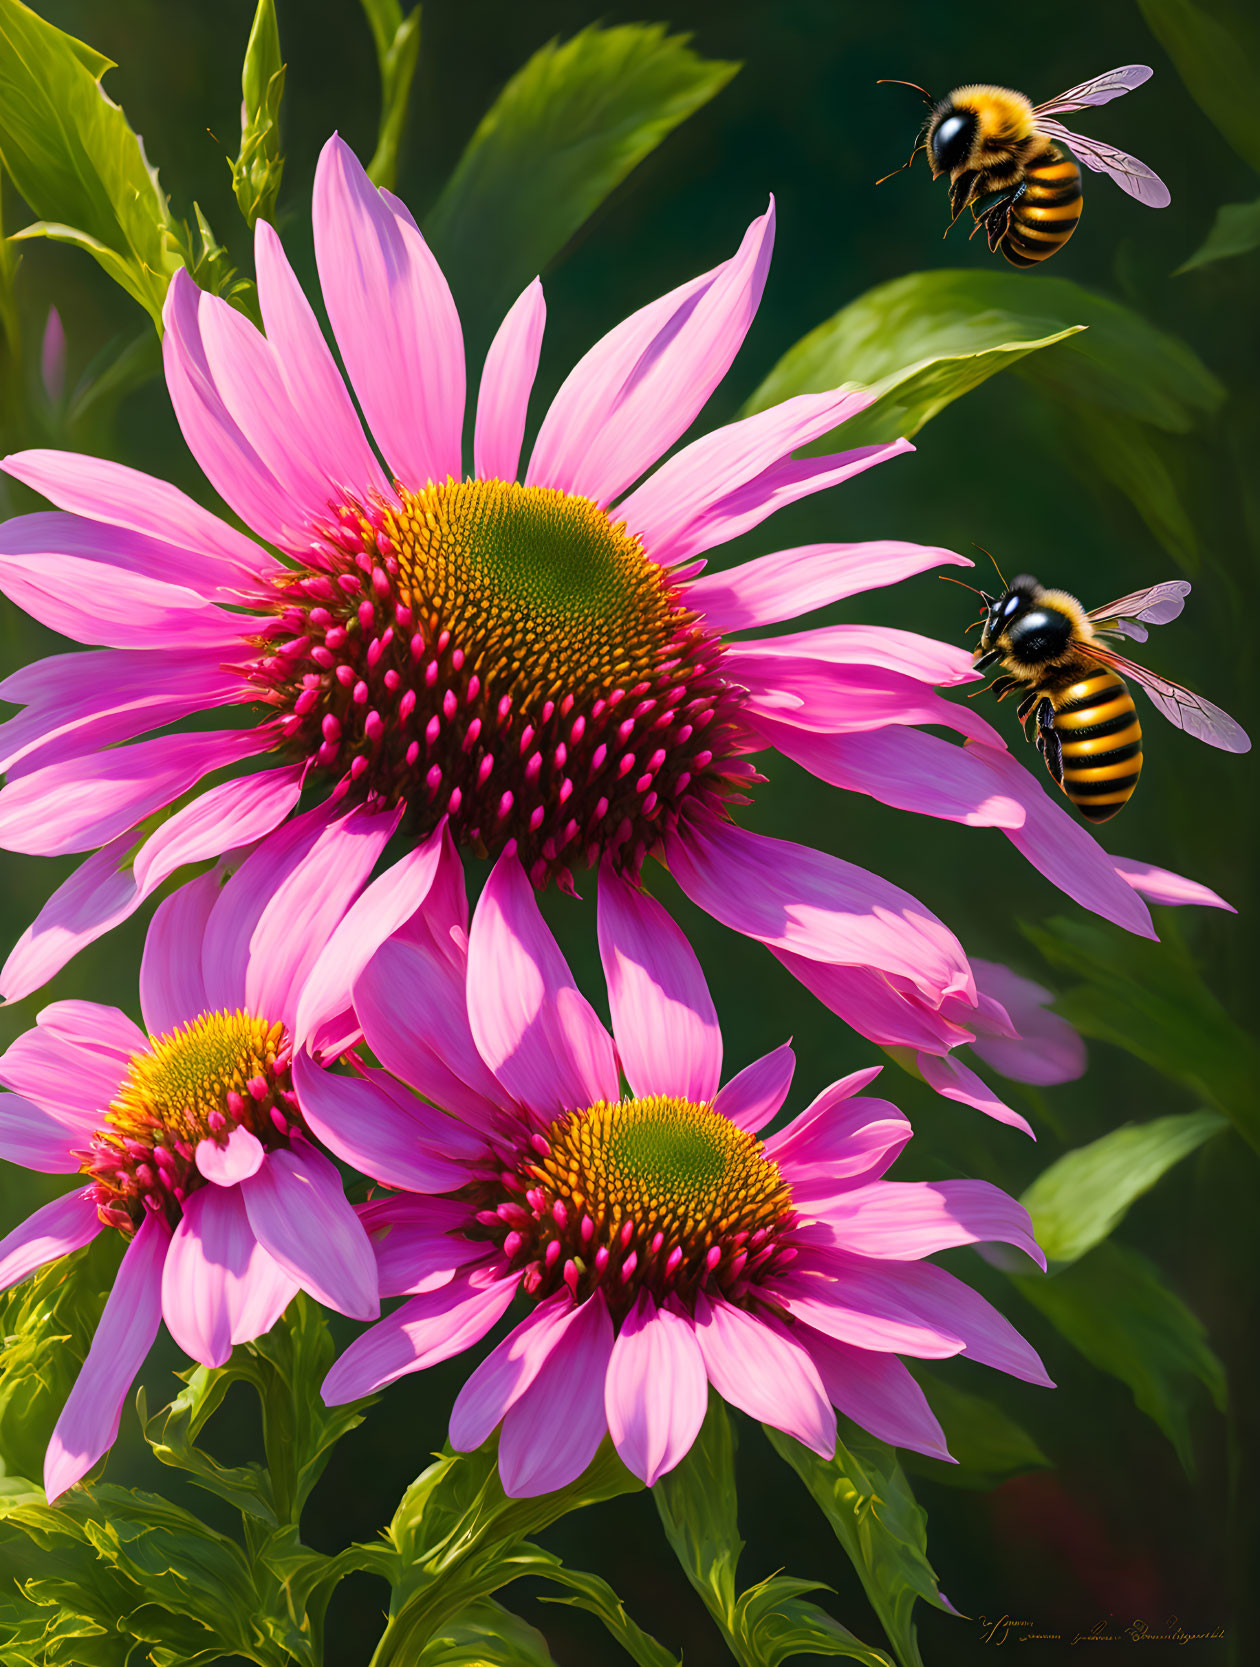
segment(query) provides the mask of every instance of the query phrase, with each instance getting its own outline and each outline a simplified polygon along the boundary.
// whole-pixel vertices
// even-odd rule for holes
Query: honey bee
[[[962,86],[935,104],[923,88],[916,88],[932,107],[906,168],[921,149],[927,152],[933,179],[950,175],[951,227],[969,206],[975,223],[972,235],[984,226],[991,251],[999,249],[1009,263],[1022,269],[1046,260],[1063,247],[1076,229],[1083,206],[1079,163],[1110,176],[1124,191],[1150,207],[1166,207],[1172,199],[1166,185],[1143,163],[1111,145],[1071,132],[1052,117],[1106,103],[1146,82],[1153,73],[1148,66],[1128,65],[1109,71],[1036,106],[1016,90],[981,84]]]
[[[1230,753],[1248,752],[1250,738],[1230,716],[1196,694],[1122,657],[1109,643],[1123,637],[1145,642],[1148,626],[1168,623],[1180,614],[1192,586],[1179,580],[1154,585],[1087,612],[1076,598],[1064,591],[1046,589],[1030,575],[1019,575],[997,599],[979,591],[985,610],[974,665],[980,672],[1000,664],[1002,674],[988,687],[1001,699],[1017,689],[1024,693],[1017,714],[1030,740],[1034,738],[1052,778],[1087,820],[1101,824],[1117,814],[1134,793],[1143,765],[1141,729],[1135,704],[1123,677],[1140,685],[1161,715],[1189,735]]]

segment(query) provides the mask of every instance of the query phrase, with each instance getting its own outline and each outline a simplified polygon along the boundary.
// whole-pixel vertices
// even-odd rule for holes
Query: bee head
[[[934,114],[929,125],[927,145],[933,178],[952,173],[964,166],[971,152],[977,129],[978,117],[974,111],[959,108],[951,102]]]
[[[980,652],[992,649],[1033,606],[1042,589],[1038,581],[1030,575],[1018,575],[999,597],[994,598],[985,593],[980,593],[986,609],[985,621],[980,640]]]

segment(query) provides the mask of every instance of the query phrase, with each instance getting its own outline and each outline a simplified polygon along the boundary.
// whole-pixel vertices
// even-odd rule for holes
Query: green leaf
[[[738,1532],[734,1461],[734,1437],[727,1409],[716,1394],[711,1394],[708,1412],[699,1436],[682,1462],[658,1480],[651,1492],[668,1538],[683,1571],[726,1633],[733,1629],[736,1598],[736,1571],[743,1544]]]
[[[1211,1110],[1159,1118],[1141,1125],[1125,1124],[1091,1143],[1068,1152],[1044,1170],[1023,1194],[1021,1201],[1031,1215],[1035,1234],[1050,1263],[1069,1263],[1078,1259],[1110,1234],[1136,1199],[1147,1191],[1172,1167],[1227,1125],[1226,1119]]]
[[[1198,1386],[1205,1386],[1217,1408],[1224,1409],[1226,1396],[1225,1368],[1207,1343],[1204,1327],[1175,1293],[1164,1284],[1157,1268],[1139,1253],[1110,1240],[1051,1278],[1019,1276],[1013,1280],[1022,1293],[1086,1359],[1128,1385],[1139,1408],[1155,1421],[1174,1447],[1188,1475],[1194,1475],[1190,1417]]]
[[[4,1340],[0,1359],[0,1466],[6,1475],[41,1476],[46,1447],[65,1400],[85,1358],[111,1286],[121,1252],[121,1242],[116,1234],[102,1233],[89,1245],[48,1265],[0,1297],[0,1335]]]
[[[284,164],[280,141],[279,116],[285,77],[274,0],[259,0],[242,68],[242,115],[240,151],[232,166],[233,188],[241,211],[251,229],[259,218],[273,220]]]
[[[951,1605],[943,1598],[926,1553],[926,1513],[917,1504],[894,1450],[842,1418],[835,1459],[823,1460],[795,1440],[765,1425],[771,1444],[796,1471],[823,1512],[858,1575],[903,1667],[922,1667],[913,1617],[914,1603],[921,1599],[954,1614]]]
[[[1161,922],[1161,942],[1157,944],[1084,921],[1055,919],[1042,928],[1024,927],[1025,933],[1051,963],[1084,978],[1085,983],[1060,995],[1055,1007],[1084,1034],[1122,1047],[1221,1110],[1253,1146],[1260,1151],[1260,1106],[1256,1103],[1255,1083],[1260,1074],[1260,1052],[1251,1038],[1235,1024],[1206,985],[1180,939],[1176,923],[1166,917]]]
[[[1234,149],[1251,166],[1260,172],[1260,111],[1257,106],[1256,88],[1260,73],[1260,33],[1246,4],[1236,5],[1223,0],[1138,0],[1145,20],[1173,62],[1191,96]]]
[[[1173,274],[1180,275],[1205,265],[1247,253],[1260,246],[1260,198],[1253,202],[1240,204],[1227,204],[1218,209],[1215,221],[1204,243]]]
[[[818,1583],[776,1574],[743,1592],[736,1605],[735,1630],[742,1643],[742,1658],[761,1667],[777,1667],[785,1660],[801,1654],[841,1656],[864,1663],[868,1667],[890,1667],[887,1655],[861,1642],[817,1604],[805,1601],[800,1594],[820,1589]]]
[[[739,66],[702,58],[688,48],[688,36],[670,36],[664,24],[607,27],[589,26],[567,42],[550,41],[513,77],[480,124],[425,224],[425,231],[461,305],[479,330],[487,330],[529,281],[542,271],[613,189],[680,124],[724,87]]]
[[[816,454],[913,434],[951,401],[1012,364],[1046,394],[1075,407],[1094,406],[1178,433],[1221,404],[1225,390],[1186,344],[1154,328],[1130,309],[1064,279],[1040,277],[1031,285],[1018,274],[968,269],[914,273],[867,292],[789,350],[748,402],[746,411],[758,411],[793,395],[847,385],[875,388],[879,397],[867,410],[806,449]]]
[[[961,1389],[942,1377],[916,1368],[915,1375],[944,1431],[947,1447],[957,1463],[952,1465],[906,1451],[902,1461],[905,1467],[946,1485],[987,1490],[1008,1478],[1051,1465],[1050,1461],[1030,1434],[993,1400]]]
[[[491,1599],[481,1599],[467,1607],[430,1639],[418,1658],[420,1664],[432,1663],[432,1667],[556,1667],[544,1637],[538,1630]]]
[[[367,168],[369,176],[377,186],[392,189],[396,183],[398,151],[407,112],[410,89],[417,65],[420,40],[421,9],[418,5],[404,17],[399,0],[360,0],[374,37],[381,83],[381,109],[376,150]]]
[[[565,1597],[542,1597],[543,1602],[560,1603],[586,1610],[599,1618],[616,1641],[638,1667],[681,1667],[680,1660],[641,1628],[628,1616],[622,1601],[607,1581],[594,1574],[566,1567],[556,1559],[536,1571],[544,1577],[569,1589]]]
[[[17,188],[41,222],[22,235],[48,235],[83,246],[160,323],[162,301],[170,278],[182,261],[182,235],[139,139],[99,82],[111,62],[63,33],[15,0],[0,0],[0,155]]]

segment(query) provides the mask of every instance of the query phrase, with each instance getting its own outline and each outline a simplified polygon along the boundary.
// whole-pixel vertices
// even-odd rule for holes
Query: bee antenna
[[[940,574],[936,577],[945,582],[951,582],[969,590],[974,594],[984,598],[984,593],[976,588],[969,585],[964,582],[949,575]]]
[[[1005,590],[1010,588],[1002,573],[992,553],[972,540],[972,546],[978,550],[991,561]]]
[[[897,169],[882,177],[875,182],[876,186],[882,183],[911,166],[918,153],[927,147],[920,141],[915,146],[908,160]]]
[[[934,102],[930,94],[918,84],[892,78],[882,78],[876,81],[877,85],[893,84],[907,86],[920,93],[924,100],[930,105]]]

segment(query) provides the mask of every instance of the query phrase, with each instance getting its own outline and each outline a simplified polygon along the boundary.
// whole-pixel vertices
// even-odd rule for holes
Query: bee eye
[[[976,124],[976,117],[971,113],[962,114],[955,112],[945,116],[932,133],[930,139],[931,155],[934,167],[938,172],[951,171],[963,163],[970,152]]]

